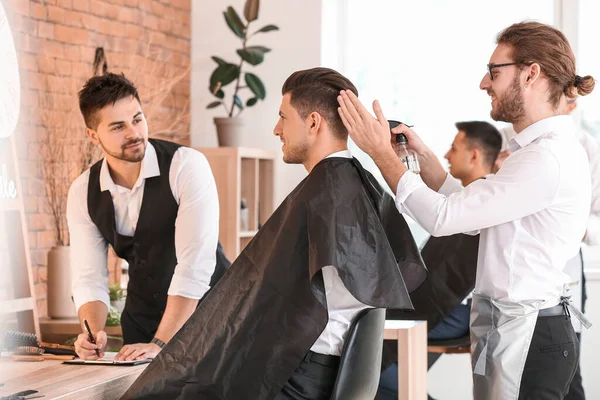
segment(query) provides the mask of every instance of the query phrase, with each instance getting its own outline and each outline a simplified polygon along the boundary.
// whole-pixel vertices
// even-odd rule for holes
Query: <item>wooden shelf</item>
[[[0,315],[5,314],[16,313],[24,311],[32,310],[36,306],[35,301],[31,296],[26,298],[20,298],[8,300],[2,302],[2,307],[0,310]]]
[[[45,317],[41,317],[39,322],[42,335],[57,334],[76,336],[83,332],[79,321],[77,318],[57,319],[53,319]],[[122,336],[122,330],[120,325],[118,326],[109,326],[105,327],[105,332],[111,336]]]
[[[260,149],[227,147],[219,147],[215,148],[195,148],[204,154],[210,164],[216,183],[219,199],[220,212],[219,231],[219,239],[228,258],[233,261],[256,234],[259,228],[271,215],[274,210],[274,160],[277,155],[273,152]],[[240,231],[240,210],[242,198],[245,200],[248,211],[248,231]]]
[[[255,236],[258,232],[258,230],[254,230],[256,231],[240,231],[239,233],[239,237],[242,238],[251,238]]]

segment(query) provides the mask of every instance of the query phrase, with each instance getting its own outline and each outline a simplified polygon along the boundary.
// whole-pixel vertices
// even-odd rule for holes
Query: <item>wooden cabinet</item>
[[[219,199],[220,211],[219,238],[228,258],[233,261],[254,236],[265,221],[270,217],[274,210],[274,160],[276,156],[274,152],[259,149],[226,147],[210,148],[199,148],[195,148],[204,154],[210,164],[216,183]],[[240,214],[242,199],[245,200],[248,211],[248,230],[240,230]]]

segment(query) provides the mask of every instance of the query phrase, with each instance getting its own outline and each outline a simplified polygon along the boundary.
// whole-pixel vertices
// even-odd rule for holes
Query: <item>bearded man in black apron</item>
[[[108,289],[107,250],[110,243],[118,257],[128,260],[129,270],[126,303],[121,318],[124,346],[116,356],[116,360],[131,360],[155,357],[194,312],[199,301],[224,273],[229,264],[218,242],[219,206],[214,178],[206,158],[198,151],[167,141],[148,139],[148,127],[136,86],[123,75],[107,73],[89,79],[79,93],[79,102],[89,139],[101,148],[104,157],[76,179],[69,190],[67,213],[71,243],[71,257],[73,296],[83,330],[75,344],[77,354],[84,359],[96,359],[102,356],[106,346],[107,338],[104,328],[109,304]],[[84,321],[88,322],[95,344],[83,329]]]

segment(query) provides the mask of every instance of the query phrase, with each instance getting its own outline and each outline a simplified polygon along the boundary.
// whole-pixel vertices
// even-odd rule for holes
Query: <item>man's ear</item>
[[[99,144],[99,141],[98,136],[96,131],[89,128],[86,128],[86,134],[91,141],[95,144]]]
[[[577,102],[573,101],[575,102],[573,102],[569,104],[568,105],[568,113],[571,114],[577,107]]]
[[[474,164],[475,164],[481,159],[482,155],[482,153],[480,149],[475,147],[472,152],[471,158],[470,161]]]
[[[308,118],[308,122],[309,128],[311,134],[317,134],[323,127],[324,120],[320,114],[320,113],[316,112],[312,112],[309,116]]]
[[[539,64],[537,63],[532,63],[534,64],[530,65],[527,71],[526,82],[526,88],[530,87],[532,85],[538,80],[541,74],[541,68]]]

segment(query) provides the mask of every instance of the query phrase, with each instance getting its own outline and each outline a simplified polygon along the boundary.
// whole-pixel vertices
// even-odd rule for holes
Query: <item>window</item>
[[[589,132],[600,139],[600,95],[597,93],[600,92],[600,54],[598,51],[598,39],[600,36],[600,26],[597,19],[600,14],[600,3],[595,0],[580,0],[579,7],[579,15],[577,47],[577,73],[582,76],[591,75],[596,79],[596,87],[593,93],[578,100],[578,116],[580,117],[582,126]]]
[[[550,0],[534,0],[525,2],[518,0],[507,0],[500,2],[473,0],[450,2],[443,0],[414,1],[380,0],[323,0],[323,38],[322,55],[323,65],[340,71],[357,85],[362,102],[371,110],[372,100],[379,99],[386,118],[398,120],[414,125],[414,129],[441,159],[449,148],[456,133],[455,122],[470,120],[491,120],[489,114],[491,108],[489,95],[479,89],[480,82],[486,72],[486,66],[495,47],[496,34],[511,24],[528,19],[552,24],[554,20],[554,2]],[[350,143],[350,149],[363,165],[381,179],[379,172],[367,156]]]
[[[369,108],[374,98],[379,100],[388,119],[395,119],[415,125],[415,129],[440,157],[445,154],[456,132],[454,122],[465,120],[491,120],[489,116],[490,106],[489,96],[479,89],[479,84],[486,71],[486,65],[495,47],[495,38],[498,32],[512,23],[530,18],[552,24],[554,17],[554,2],[546,0],[526,1],[508,0],[501,3],[477,0],[464,0],[459,2],[437,1],[402,2],[395,0],[329,0],[324,8],[325,21],[337,10],[338,30],[333,27],[336,22],[324,24],[323,64],[338,70],[354,82],[359,90],[361,99]],[[346,16],[346,21],[341,22],[340,9]]]

